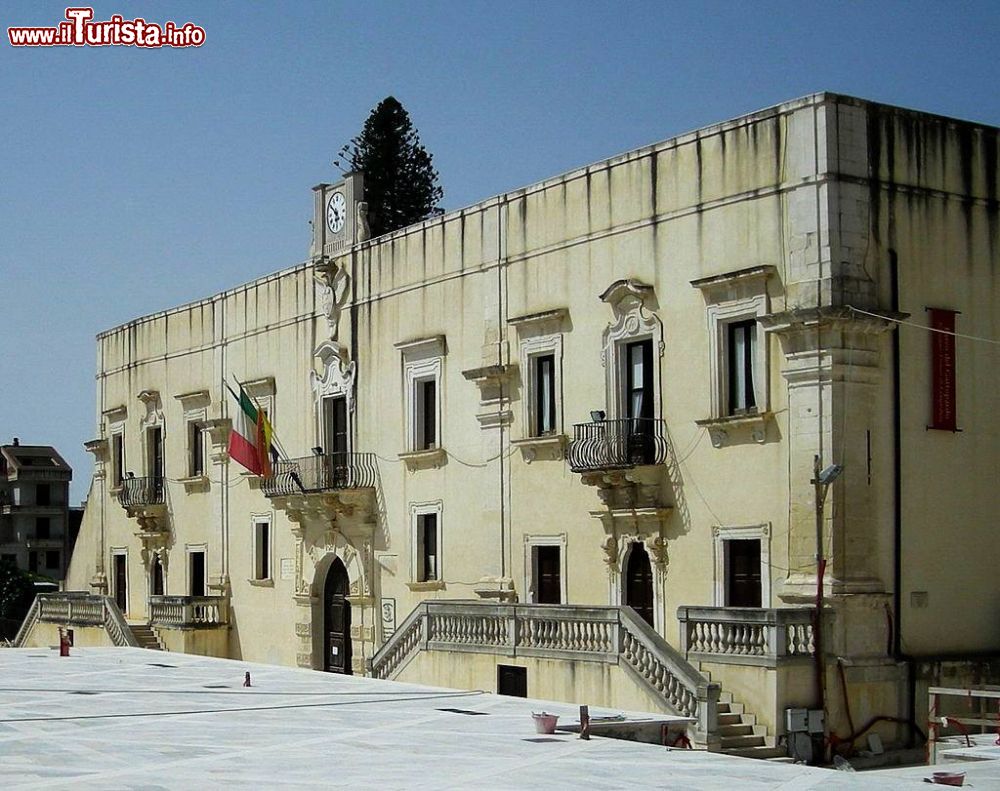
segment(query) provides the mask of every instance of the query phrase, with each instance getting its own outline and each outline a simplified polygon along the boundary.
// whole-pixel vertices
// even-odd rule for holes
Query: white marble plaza
[[[442,788],[583,788],[761,789],[920,788],[925,770],[901,777],[888,774],[852,774],[599,738],[583,741],[572,734],[535,735],[530,714],[542,708],[560,714],[565,722],[576,721],[574,705],[532,701],[473,691],[456,691],[218,659],[134,649],[77,649],[67,659],[48,649],[0,649],[0,788],[202,789],[223,786],[263,787]],[[251,672],[252,688],[242,688],[245,670]],[[977,788],[996,787],[984,776]]]

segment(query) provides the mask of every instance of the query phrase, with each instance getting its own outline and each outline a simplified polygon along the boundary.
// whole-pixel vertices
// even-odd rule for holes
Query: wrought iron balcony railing
[[[377,469],[375,455],[370,453],[332,453],[279,461],[274,464],[272,476],[263,478],[261,489],[265,495],[269,497],[347,489],[375,488],[377,478]]]
[[[126,508],[145,507],[164,503],[164,477],[127,477],[123,479],[119,496],[120,504]]]
[[[662,464],[666,461],[667,451],[664,422],[656,419],[635,418],[631,419],[604,420],[574,425],[574,436],[569,446],[568,455],[571,469],[576,472],[594,471],[631,468],[636,466]]]

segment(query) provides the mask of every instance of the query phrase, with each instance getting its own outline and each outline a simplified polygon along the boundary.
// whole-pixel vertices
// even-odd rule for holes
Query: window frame
[[[540,547],[558,547],[560,552],[560,604],[568,604],[568,534],[563,532],[558,534],[525,534],[524,539],[524,588],[531,603],[537,603],[538,593],[538,573],[537,554],[536,550]]]
[[[562,332],[522,339],[520,343],[520,354],[525,392],[523,399],[523,412],[524,428],[522,435],[524,439],[543,439],[552,438],[564,434],[563,411],[563,378],[562,374],[563,346]],[[539,361],[547,357],[553,357],[553,382],[552,386],[553,428],[545,433],[540,430],[539,400],[540,382],[538,367]]]
[[[436,590],[445,588],[443,554],[443,501],[432,502],[414,503],[410,505],[410,581],[407,586],[412,590]],[[422,525],[422,517],[435,516],[436,564],[435,579],[421,579],[421,573],[423,546],[421,531]]]
[[[252,584],[261,585],[273,584],[274,578],[274,542],[273,515],[268,513],[251,514],[252,541],[251,546],[251,573],[248,581]],[[260,527],[266,527],[267,538],[266,545],[266,568],[263,568],[260,549],[262,545],[260,534]]]
[[[185,546],[185,588],[187,595],[192,597],[199,596],[207,596],[210,588],[209,583],[209,561],[207,548],[207,544],[193,544]],[[204,559],[203,571],[204,591],[200,594],[196,594],[192,591],[193,577],[193,554],[202,554]]]
[[[776,268],[772,265],[763,264],[691,281],[691,285],[701,291],[706,303],[709,352],[710,417],[698,424],[708,425],[714,422],[748,420],[762,421],[770,412],[770,365],[768,351],[768,337],[760,320],[770,312],[766,281],[775,274]],[[751,320],[756,321],[753,356],[753,388],[756,409],[742,411],[730,410],[730,325]],[[754,440],[762,443],[767,437],[762,424],[755,433]],[[723,444],[723,436],[713,436],[713,444]]]
[[[125,435],[124,425],[120,424],[118,428],[114,429],[110,432],[111,442],[111,487],[114,492],[122,488],[125,477],[127,463],[126,458]]]
[[[723,526],[717,525],[713,527],[714,583],[714,606],[725,607],[728,596],[727,585],[728,579],[726,542],[736,540],[756,540],[760,541],[761,589],[761,608],[771,607],[770,544],[770,523],[763,524],[736,526]]]
[[[442,453],[445,445],[443,416],[445,396],[444,379],[445,344],[444,335],[396,344],[402,355],[405,421],[405,454]],[[433,411],[435,434],[433,443],[427,443],[424,434],[426,427],[422,388],[431,379],[434,383],[435,400]]]

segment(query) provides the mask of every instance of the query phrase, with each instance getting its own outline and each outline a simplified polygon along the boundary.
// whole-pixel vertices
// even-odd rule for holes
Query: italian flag
[[[272,476],[270,456],[272,429],[265,413],[257,408],[241,386],[239,396],[233,393],[238,402],[236,413],[229,440],[229,456],[251,472],[261,476]]]

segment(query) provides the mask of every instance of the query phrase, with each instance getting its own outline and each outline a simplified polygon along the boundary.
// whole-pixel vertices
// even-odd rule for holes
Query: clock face
[[[329,199],[327,207],[326,218],[329,229],[333,233],[338,233],[343,229],[346,218],[346,200],[342,192],[335,192]]]

